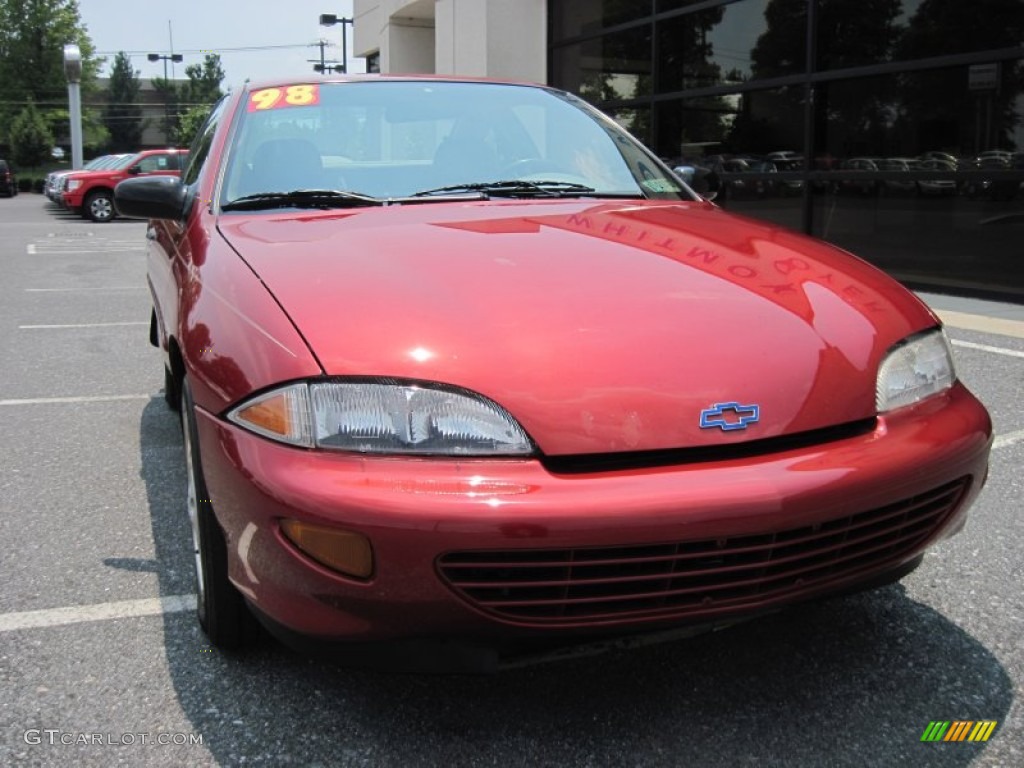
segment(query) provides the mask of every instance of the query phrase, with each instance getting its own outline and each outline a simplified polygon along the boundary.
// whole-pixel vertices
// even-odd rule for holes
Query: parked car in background
[[[503,654],[678,627],[722,625],[804,601],[893,583],[917,567],[928,548],[959,531],[987,475],[992,426],[986,410],[956,377],[948,340],[935,313],[896,281],[840,249],[770,223],[737,217],[694,194],[644,146],[579,97],[548,87],[451,78],[371,76],[246,84],[222,100],[199,131],[184,176],[130,177],[115,188],[120,213],[147,219],[148,282],[154,302],[149,337],[161,350],[167,402],[181,413],[187,490],[181,504],[192,531],[199,620],[212,644],[229,649],[249,640],[253,615],[286,642],[327,646],[341,659],[359,659],[359,648],[407,655],[412,644],[466,654],[467,664],[488,666]]]
[[[957,168],[953,163],[938,159],[922,159],[917,161],[915,168],[917,170],[931,172],[949,172],[950,176],[945,179],[918,179],[917,183],[918,191],[921,195],[930,196],[953,195],[957,190],[957,185],[954,176]]]
[[[881,188],[881,182],[876,178],[855,179],[842,179],[836,182],[836,191],[867,195],[878,194]],[[839,164],[839,171],[872,172],[877,173],[880,169],[880,159],[872,158],[850,158]]]
[[[805,165],[804,158],[798,155],[772,160],[778,172],[800,172],[804,170]],[[802,194],[805,182],[801,179],[780,179],[777,185],[779,191],[786,196]],[[791,153],[774,153],[777,154],[793,154]]]
[[[722,185],[721,193],[724,200],[761,198],[775,195],[777,191],[777,181],[766,174],[775,174],[777,170],[774,162],[756,157],[730,157],[722,160],[715,168],[721,179]]]
[[[917,159],[924,161],[938,161],[952,165],[955,169],[959,162],[957,157],[947,152],[939,151],[927,151],[919,155]]]
[[[12,197],[18,194],[17,182],[15,174],[8,161],[4,159],[0,158],[0,196],[8,197]]]
[[[912,158],[893,157],[875,161],[881,171],[894,171],[907,174],[907,179],[891,178],[883,180],[880,189],[883,194],[900,195],[912,195],[918,192],[917,183],[910,176],[910,172],[917,161]]]
[[[120,159],[130,156],[129,154],[110,154],[99,156],[85,163],[81,169],[65,169],[50,172],[44,180],[44,193],[48,199],[56,203],[62,204],[61,196],[63,192],[62,181],[68,175],[76,172],[98,170],[112,166]]]
[[[97,222],[110,221],[116,214],[113,202],[114,187],[122,180],[137,176],[178,176],[188,151],[181,149],[148,150],[124,157],[110,166],[98,170],[73,172],[64,177],[62,200],[65,207]]]
[[[1007,201],[1015,198],[1020,189],[1020,182],[1014,179],[1000,178],[999,172],[1014,170],[1014,162],[1021,163],[1016,170],[1024,169],[1024,165],[1017,154],[1017,161],[1013,153],[998,151],[991,151],[980,154],[968,170],[985,171],[996,171],[996,175],[989,177],[972,177],[965,181],[963,187],[963,193],[970,199],[982,199]]]

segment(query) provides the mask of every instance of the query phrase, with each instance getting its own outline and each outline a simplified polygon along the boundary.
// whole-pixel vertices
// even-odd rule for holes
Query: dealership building
[[[354,0],[355,54],[366,57],[368,71],[467,75],[541,82],[576,93],[615,118],[663,159],[717,187],[716,202],[730,210],[814,235],[851,251],[911,284],[952,291],[986,292],[1024,300],[1024,0],[470,0]]]

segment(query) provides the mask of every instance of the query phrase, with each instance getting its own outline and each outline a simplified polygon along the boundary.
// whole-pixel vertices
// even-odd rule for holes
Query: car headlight
[[[327,381],[291,384],[257,396],[231,410],[226,416],[230,421],[265,437],[297,446],[364,453],[393,454],[480,456],[527,455],[533,453],[533,447],[523,428],[500,406],[484,397],[468,391],[434,385],[392,382]]]
[[[68,182],[67,187],[68,191],[73,191],[80,187],[82,182],[79,180],[72,180]]]
[[[890,350],[879,368],[876,387],[876,405],[878,412],[885,412],[913,404],[950,388],[956,380],[956,376],[949,342],[943,331],[937,329],[908,338]]]

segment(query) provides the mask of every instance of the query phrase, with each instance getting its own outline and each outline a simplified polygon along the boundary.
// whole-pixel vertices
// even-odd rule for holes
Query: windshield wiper
[[[384,205],[387,201],[371,196],[356,192],[322,189],[298,189],[287,192],[267,192],[252,194],[237,198],[222,205],[221,209],[225,211],[238,210],[261,210],[275,208],[311,208],[326,209]]]
[[[451,193],[479,192],[484,197],[552,197],[589,196],[596,195],[596,190],[590,186],[568,182],[539,180],[535,181],[531,180],[516,179],[510,180],[458,184],[420,191],[410,197],[420,197],[441,196]]]

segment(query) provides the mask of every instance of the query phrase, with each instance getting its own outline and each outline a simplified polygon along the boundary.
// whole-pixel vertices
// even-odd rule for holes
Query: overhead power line
[[[218,54],[228,52],[244,52],[315,47],[317,43],[262,45],[257,46],[215,47],[199,49],[178,49],[175,53],[188,54]],[[147,55],[149,50],[127,50],[123,52],[130,55]],[[122,51],[115,50],[97,51],[95,55],[116,55]],[[329,44],[332,48],[335,44]]]

